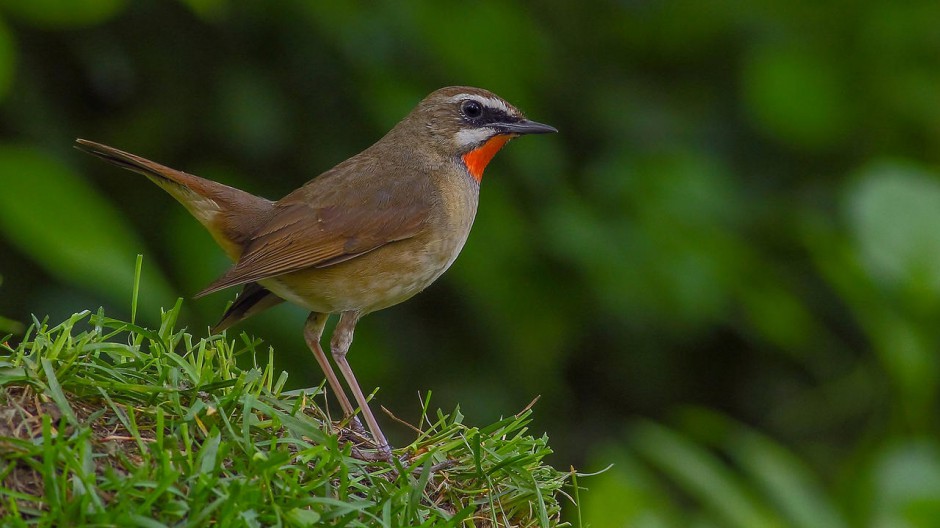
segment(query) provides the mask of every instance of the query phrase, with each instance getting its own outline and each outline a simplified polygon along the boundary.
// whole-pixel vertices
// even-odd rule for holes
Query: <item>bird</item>
[[[355,420],[356,412],[320,344],[327,319],[333,314],[340,316],[330,339],[331,354],[366,422],[379,457],[390,459],[393,452],[375,417],[347,359],[357,322],[365,315],[401,303],[428,287],[452,265],[466,242],[477,211],[483,172],[493,157],[509,140],[523,135],[555,133],[557,128],[527,119],[522,112],[502,98],[485,89],[455,85],[433,91],[387,133],[369,147],[314,178],[276,202],[211,180],[179,171],[113,147],[78,138],[75,147],[118,166],[142,174],[175,198],[205,227],[234,265],[194,297],[198,298],[234,286],[243,288],[212,331],[218,333],[249,317],[285,301],[309,311],[302,333],[346,417]]]

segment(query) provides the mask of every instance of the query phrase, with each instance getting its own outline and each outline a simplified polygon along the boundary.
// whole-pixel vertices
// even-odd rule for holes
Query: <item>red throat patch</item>
[[[467,169],[471,175],[478,183],[481,182],[484,170],[493,157],[512,137],[508,135],[500,135],[490,139],[481,146],[463,155],[462,159]]]

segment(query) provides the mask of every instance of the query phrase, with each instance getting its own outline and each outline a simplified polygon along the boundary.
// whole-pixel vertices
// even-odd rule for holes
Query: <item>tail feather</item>
[[[217,242],[233,260],[237,260],[249,238],[259,224],[273,208],[273,202],[238,189],[167,167],[149,160],[109,146],[78,138],[75,147],[120,167],[143,174],[174,197],[206,228]]]
[[[242,291],[225,312],[220,320],[212,329],[212,333],[218,333],[249,317],[283,302],[284,301],[257,283],[247,283]]]

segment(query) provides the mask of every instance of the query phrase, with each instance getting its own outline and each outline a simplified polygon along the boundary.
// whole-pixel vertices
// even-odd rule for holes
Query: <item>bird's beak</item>
[[[500,123],[497,127],[502,134],[523,135],[532,134],[558,133],[557,129],[551,126],[544,124],[528,120],[522,120],[514,123]]]

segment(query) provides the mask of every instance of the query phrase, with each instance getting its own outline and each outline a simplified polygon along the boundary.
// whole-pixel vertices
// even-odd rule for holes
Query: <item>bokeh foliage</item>
[[[940,443],[937,424],[940,334],[940,5],[936,2],[564,2],[378,3],[182,1],[178,2],[7,2],[0,6],[0,315],[23,322],[32,312],[60,317],[103,303],[114,314],[128,307],[135,254],[146,254],[141,313],[199,290],[227,266],[223,256],[184,210],[147,182],[81,157],[69,148],[75,136],[106,142],[173,166],[275,198],[373,142],[430,90],[449,84],[483,85],[562,131],[558,136],[520,139],[498,155],[485,177],[480,214],[464,253],[443,280],[408,303],[369,317],[361,324],[351,359],[365,386],[380,385],[379,401],[402,415],[417,409],[416,391],[431,389],[442,406],[453,401],[481,420],[515,412],[536,394],[543,394],[536,424],[552,436],[558,462],[591,470],[615,463],[605,474],[586,480],[585,517],[596,526],[923,526],[940,519]],[[306,365],[290,378],[298,387],[320,381],[300,340],[301,311],[284,306],[242,327],[276,345],[285,366]],[[229,296],[186,302],[190,329],[210,325]]]

